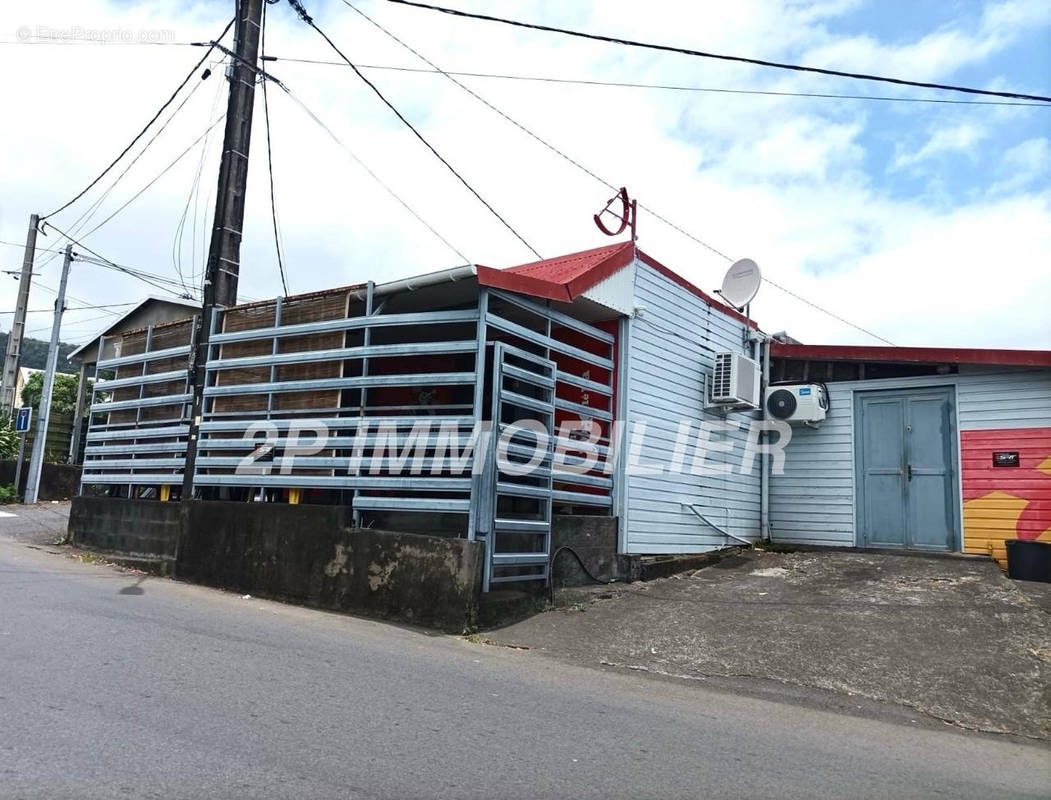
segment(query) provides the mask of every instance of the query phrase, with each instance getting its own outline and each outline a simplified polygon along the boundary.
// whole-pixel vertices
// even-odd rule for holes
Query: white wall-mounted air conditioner
[[[718,352],[715,357],[714,369],[709,394],[709,402],[715,405],[758,408],[760,403],[760,385],[761,381],[759,363],[735,352]]]
[[[819,384],[801,384],[797,385],[778,385],[767,387],[764,405],[770,417],[791,423],[813,424],[823,421],[826,417],[829,407],[829,400],[826,386]]]

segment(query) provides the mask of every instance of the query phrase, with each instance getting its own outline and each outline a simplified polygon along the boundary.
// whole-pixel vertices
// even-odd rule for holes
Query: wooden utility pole
[[[195,330],[190,367],[193,396],[183,484],[182,499],[191,499],[205,380],[205,368],[213,310],[236,304],[253,111],[264,0],[235,0],[236,11],[234,57],[228,69],[230,85],[214,218],[204,282],[201,319]]]
[[[10,417],[13,413],[16,386],[30,290],[39,219],[38,214],[32,214],[30,217],[16,306],[7,344],[6,355],[0,388],[0,415]]]
[[[37,417],[37,427],[27,479],[24,502],[29,505],[37,502],[40,477],[45,453],[47,436],[59,347],[62,318],[65,307],[65,295],[69,272],[73,257],[72,244],[67,244],[53,318],[52,330]]]

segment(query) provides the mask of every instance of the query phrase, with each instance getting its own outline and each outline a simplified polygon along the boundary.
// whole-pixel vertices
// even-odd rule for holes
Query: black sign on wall
[[[992,465],[994,468],[1009,467],[1016,467],[1020,466],[1019,451],[994,451],[992,455]]]

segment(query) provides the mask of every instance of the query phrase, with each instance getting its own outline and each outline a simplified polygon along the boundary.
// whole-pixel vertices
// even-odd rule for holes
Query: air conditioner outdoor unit
[[[709,400],[712,404],[754,408],[758,408],[760,400],[760,368],[756,361],[733,352],[718,352],[716,356]]]
[[[820,384],[802,384],[798,385],[789,385],[771,386],[766,389],[765,406],[770,416],[776,419],[791,423],[813,424],[825,420],[829,406],[829,400],[826,387]]]

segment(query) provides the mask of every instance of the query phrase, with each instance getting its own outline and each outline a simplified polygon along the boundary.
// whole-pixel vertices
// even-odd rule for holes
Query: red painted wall
[[[989,553],[1002,562],[1006,555],[1004,542],[1009,539],[1051,539],[1051,428],[1034,428],[961,431],[962,481],[964,508],[964,548],[966,552]],[[993,467],[994,452],[1018,452],[1019,461],[1018,467]]]

